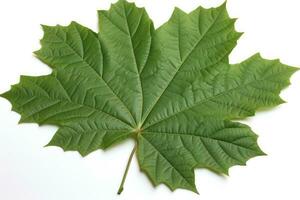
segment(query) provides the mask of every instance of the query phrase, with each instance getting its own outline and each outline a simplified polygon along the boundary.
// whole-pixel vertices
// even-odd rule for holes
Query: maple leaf
[[[61,147],[65,150],[75,150],[84,156],[98,149],[103,149],[129,138],[134,138],[136,144],[130,156],[119,191],[121,193],[132,157],[136,150],[140,167],[148,176],[155,185],[164,183],[171,189],[182,188],[197,192],[194,180],[194,168],[207,168],[218,173],[227,174],[230,167],[234,165],[244,165],[248,159],[264,154],[257,144],[257,135],[247,126],[230,120],[254,115],[257,109],[274,106],[284,102],[279,95],[280,91],[289,84],[289,78],[297,69],[282,64],[277,60],[266,60],[257,54],[238,64],[229,64],[228,57],[242,33],[235,32],[234,25],[235,20],[228,17],[225,4],[217,8],[205,9],[200,7],[188,14],[176,8],[169,21],[155,30],[152,22],[143,8],[138,8],[132,3],[120,0],[107,11],[98,11],[100,31],[98,34],[74,21],[68,26],[43,26],[44,36],[41,41],[41,49],[35,53],[38,58],[52,68],[52,74],[36,77],[22,76],[19,84],[12,86],[11,90],[1,95],[12,103],[13,110],[21,114],[21,122],[35,122],[39,124],[51,124],[59,126],[58,130],[48,145]]]

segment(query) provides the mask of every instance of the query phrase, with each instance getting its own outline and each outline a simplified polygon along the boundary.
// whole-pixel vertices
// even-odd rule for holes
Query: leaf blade
[[[140,167],[155,185],[162,183],[167,185],[172,190],[179,188],[187,189],[197,193],[194,177],[194,167],[207,168],[217,173],[227,174],[230,167],[236,165],[243,165],[252,157],[265,155],[257,143],[257,135],[247,126],[230,120],[251,116],[261,108],[276,106],[284,102],[280,96],[281,90],[290,84],[289,78],[298,69],[283,64],[278,60],[266,60],[257,54],[238,64],[230,64],[228,56],[242,34],[234,30],[235,19],[231,19],[226,10],[226,3],[217,8],[207,9],[200,7],[190,13],[186,13],[177,8],[168,22],[155,30],[151,20],[145,10],[123,0],[119,0],[107,11],[98,11],[100,32],[97,33],[73,21],[69,26],[43,26],[44,35],[41,41],[42,48],[35,52],[36,56],[52,68],[52,74],[36,77],[22,76],[19,84],[12,86],[11,90],[1,95],[11,102],[13,110],[21,114],[21,122],[35,122],[39,124],[53,124],[60,127],[47,146],[58,146],[67,151],[78,151],[83,157],[98,149],[104,149],[130,138],[137,140],[137,155]],[[128,170],[128,166],[120,188],[121,192]],[[129,165],[136,145],[130,157]]]

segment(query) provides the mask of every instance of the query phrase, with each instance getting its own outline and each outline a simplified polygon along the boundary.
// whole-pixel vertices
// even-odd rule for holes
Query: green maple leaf
[[[227,13],[225,4],[217,8],[207,9],[200,7],[188,14],[176,8],[170,20],[155,30],[145,10],[125,1],[120,0],[107,11],[98,11],[100,31],[98,34],[74,21],[68,26],[43,26],[44,36],[41,42],[42,48],[35,53],[38,58],[50,66],[53,70],[50,75],[36,77],[22,76],[19,84],[12,86],[11,90],[1,95],[12,103],[13,110],[21,114],[21,122],[35,122],[39,124],[51,124],[59,126],[58,130],[48,145],[61,147],[65,150],[75,150],[84,156],[98,149],[104,149],[129,138],[134,138],[136,144],[130,156],[119,192],[123,191],[123,186],[130,162],[136,150],[140,167],[148,176],[155,185],[164,183],[171,189],[182,188],[197,192],[194,181],[194,168],[207,168],[219,173],[227,174],[229,168],[234,165],[244,165],[248,159],[264,154],[257,144],[257,137],[248,126],[230,120],[254,115],[257,109],[274,106],[284,102],[279,95],[280,91],[289,84],[289,78],[297,69],[282,64],[277,60],[265,60],[257,54],[238,64],[229,64],[228,57],[242,33],[235,32],[234,25],[235,19],[230,19]]]

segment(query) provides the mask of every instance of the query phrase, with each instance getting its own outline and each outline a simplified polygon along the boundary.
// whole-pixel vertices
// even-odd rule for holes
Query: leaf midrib
[[[129,27],[127,16],[125,12],[126,9],[123,3],[123,14],[125,15],[124,19],[125,17],[126,26],[130,43],[131,49],[130,47],[130,51],[132,55],[134,62],[134,63],[136,70],[138,81],[140,89],[140,95],[141,101],[140,110],[139,108],[140,113],[138,117],[135,122],[137,126],[139,124],[138,121],[140,121],[142,116],[143,102],[143,92],[141,80],[139,70],[137,63],[136,55],[135,54],[133,44],[132,38],[132,34]],[[140,23],[143,14],[141,14],[140,21],[139,21]],[[138,28],[140,24],[138,23],[136,30]],[[131,11],[130,14],[132,11],[131,9]]]

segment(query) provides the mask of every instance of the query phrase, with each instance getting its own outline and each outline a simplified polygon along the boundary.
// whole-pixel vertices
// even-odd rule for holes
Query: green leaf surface
[[[289,78],[297,69],[280,63],[278,60],[266,60],[257,54],[238,64],[229,64],[228,57],[241,35],[234,28],[235,19],[229,17],[224,4],[217,8],[205,9],[200,7],[188,14],[176,8],[168,22],[155,29],[145,10],[123,0],[119,0],[107,11],[98,11],[100,32],[97,33],[73,21],[69,26],[43,26],[44,36],[41,41],[41,49],[35,52],[37,57],[52,68],[52,74],[36,77],[22,76],[19,84],[13,85],[11,90],[1,95],[11,102],[13,110],[21,114],[21,122],[34,122],[40,124],[52,124],[60,127],[47,146],[58,146],[66,150],[78,151],[83,157],[98,149],[104,149],[129,138],[136,140],[137,155],[140,167],[148,176],[154,185],[164,183],[172,190],[182,188],[197,192],[194,177],[194,168],[207,168],[217,173],[227,174],[230,167],[236,165],[244,165],[248,159],[264,154],[257,144],[257,135],[247,126],[230,120],[243,118],[254,115],[258,109],[275,106],[284,102],[279,95],[282,89],[289,85]],[[126,177],[132,156],[131,156],[125,173]],[[123,190],[124,178],[119,191]]]

